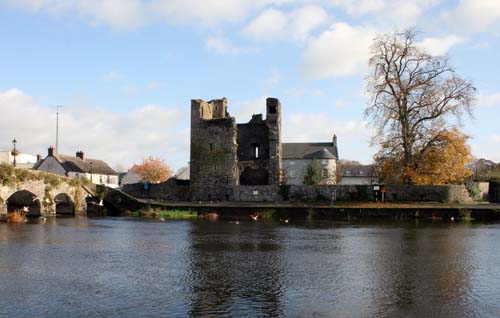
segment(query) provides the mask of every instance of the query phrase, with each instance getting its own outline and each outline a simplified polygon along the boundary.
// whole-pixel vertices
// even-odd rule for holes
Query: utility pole
[[[63,106],[56,106],[56,150],[56,154],[58,153],[59,135],[59,112],[60,108],[63,108]]]

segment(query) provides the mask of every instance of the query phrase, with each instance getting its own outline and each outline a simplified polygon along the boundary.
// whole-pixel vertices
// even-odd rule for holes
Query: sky
[[[462,128],[471,138],[470,143],[474,157],[500,161],[500,87],[498,77],[500,60],[500,0],[206,0],[0,0],[0,150],[11,150],[13,137],[18,140],[18,148],[24,153],[45,155],[49,146],[55,144],[56,106],[62,105],[60,117],[59,153],[70,154],[82,149],[88,157],[106,160],[113,168],[126,169],[148,156],[162,157],[175,171],[189,162],[190,100],[199,98],[207,100],[228,97],[228,111],[239,122],[248,122],[252,114],[265,113],[265,97],[276,97],[282,101],[282,138],[284,142],[331,141],[333,134],[338,135],[339,159],[355,160],[369,164],[376,149],[369,144],[373,130],[362,114],[369,101],[364,80],[368,71],[369,47],[376,35],[412,27],[420,30],[419,47],[434,55],[448,55],[459,76],[473,82],[477,89],[477,100],[473,119],[464,119]]]

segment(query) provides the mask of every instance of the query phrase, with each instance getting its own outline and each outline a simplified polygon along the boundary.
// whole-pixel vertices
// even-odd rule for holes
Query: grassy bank
[[[198,217],[197,212],[192,210],[170,209],[165,210],[151,209],[146,210],[141,210],[128,213],[129,216],[138,217],[152,218],[157,219],[174,220],[178,220],[193,219]]]

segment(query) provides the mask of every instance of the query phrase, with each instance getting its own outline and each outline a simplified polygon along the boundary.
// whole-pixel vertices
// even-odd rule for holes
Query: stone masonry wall
[[[178,184],[175,179],[171,179],[166,182],[157,184],[153,184],[149,185],[149,189],[145,191],[143,183],[130,184],[123,186],[122,191],[134,197],[139,198],[147,198],[162,201],[189,201],[189,184]]]
[[[34,195],[34,199],[40,201],[41,215],[47,216],[56,214],[56,202],[54,202],[54,198],[60,194],[67,194],[75,208],[75,214],[85,215],[87,208],[85,199],[87,194],[80,186],[72,186],[67,183],[62,183],[56,187],[51,186],[46,184],[42,181],[36,180],[38,181],[29,181],[16,184],[12,186],[0,186],[0,214],[5,214],[7,211],[7,202],[10,197],[19,191],[28,191]]]
[[[279,187],[270,185],[265,186],[261,185],[255,186],[240,186],[235,189],[236,197],[237,201],[262,202],[273,202],[282,200],[279,194]]]
[[[229,117],[226,107],[226,98],[213,101],[207,103],[201,100],[192,100],[191,121],[191,140],[190,185],[191,199],[195,201],[200,200],[204,201],[217,200],[231,200],[234,196],[233,191],[234,185],[238,185],[238,171],[236,155],[237,144],[236,141],[236,123],[234,117]]]

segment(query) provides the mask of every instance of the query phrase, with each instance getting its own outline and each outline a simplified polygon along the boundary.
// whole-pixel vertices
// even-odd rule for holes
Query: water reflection
[[[252,316],[277,317],[282,315],[281,305],[282,287],[284,244],[284,234],[275,227],[258,223],[244,224],[213,223],[199,222],[194,224],[190,235],[192,247],[190,252],[192,261],[189,273],[192,286],[192,301],[190,313],[191,317],[242,317],[252,312]]]
[[[500,317],[500,272],[498,268],[500,261],[500,225],[477,224],[471,225],[447,223],[371,221],[331,222],[306,221],[284,225],[249,221],[236,224],[203,221],[183,222],[148,222],[126,219],[51,218],[46,224],[0,224],[0,285],[2,289],[0,300],[0,317],[320,317]]]

